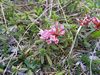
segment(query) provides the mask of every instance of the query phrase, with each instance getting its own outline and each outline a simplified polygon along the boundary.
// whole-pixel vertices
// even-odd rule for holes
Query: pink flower
[[[45,40],[49,39],[51,34],[49,30],[43,30],[45,31],[41,30],[40,30],[39,34],[41,39],[44,40]]]
[[[49,44],[53,43],[58,44],[59,40],[56,36],[52,35],[50,35],[50,39],[49,39],[45,41]]]
[[[40,30],[39,35],[40,35],[40,39],[44,40],[45,41],[49,44],[54,43],[54,44],[58,44],[59,41],[58,36],[61,36],[65,34],[64,26],[60,24],[59,25],[57,21],[56,24],[53,26],[52,26],[50,30],[45,29],[47,30]]]
[[[51,35],[49,40],[52,42],[55,42],[53,43],[58,44],[59,40],[55,35]]]
[[[94,17],[93,16],[92,21],[95,25],[96,30],[97,29],[100,29],[100,20],[98,18]]]
[[[85,26],[89,24],[91,20],[91,19],[88,15],[86,16],[85,16],[83,20],[78,20],[81,26]]]
[[[51,44],[52,42],[50,39],[45,41],[48,43],[46,44]]]
[[[50,30],[51,34],[57,36],[61,36],[65,34],[64,26],[60,24],[57,22],[56,22],[54,26],[52,26]]]

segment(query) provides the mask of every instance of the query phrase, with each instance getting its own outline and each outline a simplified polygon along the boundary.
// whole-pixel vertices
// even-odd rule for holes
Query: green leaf
[[[45,56],[46,52],[47,51],[43,48],[42,47],[39,51],[39,52],[41,56]]]
[[[51,18],[55,21],[60,17],[55,13],[57,12],[53,11],[52,12]]]
[[[64,70],[60,72],[58,72],[54,75],[62,75],[66,72]]]
[[[46,54],[47,59],[50,66],[52,66],[52,61],[48,55]]]
[[[30,69],[27,73],[27,75],[33,75],[33,73]]]
[[[18,70],[16,66],[12,66],[12,71],[14,72]]]
[[[96,31],[91,34],[92,38],[100,38],[100,30],[98,31]]]
[[[34,44],[40,44],[44,41],[43,40],[39,40],[41,39],[37,40],[36,40]]]
[[[2,0],[0,0],[0,3],[4,1]]]
[[[51,45],[50,48],[54,50],[60,49],[55,45]]]
[[[3,73],[4,70],[0,68],[0,73]]]
[[[34,10],[35,12],[38,16],[42,13],[43,9],[44,8],[38,7],[37,6]]]
[[[3,35],[0,35],[0,40],[4,40],[3,41],[7,40],[7,37]]]
[[[37,61],[30,59],[32,58],[27,58],[24,62],[26,66],[30,69],[34,71],[34,70],[38,68],[38,66]]]
[[[85,65],[89,67],[90,65],[90,61],[88,55],[83,54],[81,57],[81,61],[85,64],[87,64]]]
[[[97,8],[100,8],[100,0],[96,0],[96,4]]]
[[[43,65],[44,61],[44,56],[39,57],[41,58],[41,62]]]
[[[98,60],[94,60],[93,63],[96,64],[100,64],[100,59],[96,59]]]

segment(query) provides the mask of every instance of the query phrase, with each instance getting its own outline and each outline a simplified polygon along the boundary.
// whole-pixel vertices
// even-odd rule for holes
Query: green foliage
[[[34,11],[36,14],[36,15],[40,16],[38,15],[42,14],[43,8],[41,7],[36,7]]]
[[[52,61],[50,57],[46,54],[47,59],[50,66],[52,66]]]
[[[27,67],[28,68],[34,71],[35,71],[35,69],[39,68],[38,62],[37,61],[30,58],[26,58],[24,62]]]
[[[57,21],[59,17],[56,13],[57,12],[53,11],[52,12],[51,18],[55,21]]]
[[[98,31],[96,31],[91,34],[91,37],[96,38],[100,38],[100,30]]]
[[[90,62],[89,57],[86,55],[82,55],[81,59],[82,61],[82,63],[83,61],[85,65],[86,64],[89,68]]]
[[[62,75],[66,72],[64,70],[60,72],[58,72],[54,75]]]

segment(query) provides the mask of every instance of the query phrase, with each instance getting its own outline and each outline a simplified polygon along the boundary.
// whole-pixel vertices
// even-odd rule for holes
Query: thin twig
[[[2,59],[4,60],[0,60],[0,64],[1,63],[5,61],[8,60],[13,56],[11,55],[7,58]],[[16,59],[15,57],[14,59]]]
[[[2,15],[3,15],[3,18],[6,29],[7,31],[7,22],[5,16],[3,5],[4,4],[0,3]]]
[[[98,42],[97,42],[93,52],[92,54],[92,58],[90,60],[90,75],[92,75],[92,63],[94,54],[96,51],[98,44]]]
[[[3,75],[5,75],[5,71],[6,72],[9,65],[11,61],[14,56],[15,53],[13,53],[5,69],[3,73]]]
[[[78,29],[74,39],[72,44],[69,54],[69,58],[72,53],[73,49],[75,45],[76,40],[80,30],[81,30],[82,26],[81,25]]]
[[[53,0],[50,0],[50,4],[51,8],[50,10],[49,17],[50,18],[52,14],[52,10]]]

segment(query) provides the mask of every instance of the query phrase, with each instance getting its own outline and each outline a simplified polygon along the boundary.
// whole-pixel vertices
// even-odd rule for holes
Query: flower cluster
[[[92,18],[88,16],[85,16],[83,20],[78,20],[81,26],[85,26],[90,25],[88,24],[92,21],[94,24],[96,29],[100,29],[100,20],[98,18],[94,17]]]
[[[88,16],[86,16],[83,20],[79,20],[79,22],[81,26],[85,26],[88,25],[91,20],[92,19]]]
[[[93,16],[92,21],[95,25],[96,30],[97,29],[100,29],[100,20],[98,18],[94,17]]]
[[[64,26],[60,24],[57,22],[56,21],[55,25],[51,26],[51,27],[48,31],[47,29],[45,30],[40,30],[39,34],[41,39],[44,40],[49,44],[53,43],[58,44],[59,41],[58,36],[61,36],[65,34]]]

